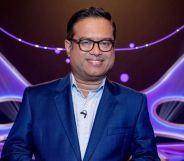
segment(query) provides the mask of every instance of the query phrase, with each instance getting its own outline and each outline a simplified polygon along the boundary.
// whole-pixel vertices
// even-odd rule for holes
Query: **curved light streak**
[[[157,108],[160,104],[173,101],[177,101],[184,102],[184,96],[171,96],[169,97],[163,97],[160,99],[156,100],[153,104],[154,105],[150,108],[150,112],[154,114],[155,120],[156,121],[160,123],[162,123],[166,126],[171,128],[182,129],[183,133],[184,131],[183,132],[184,127],[184,124],[179,124],[170,122],[166,120],[165,120],[158,115],[156,111]],[[183,138],[184,141],[184,134],[182,138]]]
[[[172,132],[172,136],[177,136],[179,133],[182,137],[182,140],[184,140],[184,129],[183,125],[181,128],[181,124],[178,124],[178,126],[169,124],[164,120],[158,119],[158,115],[155,114],[156,109],[160,103],[164,101],[165,103],[165,100],[172,101],[174,100],[183,102],[184,100],[184,84],[183,86],[184,80],[184,76],[183,78],[184,72],[184,54],[166,73],[159,81],[149,88],[143,91],[147,96],[148,100],[148,105],[150,114],[150,118],[154,128],[156,130],[155,134],[159,136],[160,134],[164,132],[165,133],[169,132],[171,134]]]
[[[184,25],[183,25],[171,33],[155,41],[141,45],[133,47],[125,48],[115,48],[115,51],[129,51],[136,50],[149,47],[159,43],[167,39],[168,39],[173,36],[180,31],[184,29]],[[57,47],[50,47],[41,45],[26,41],[12,34],[1,27],[0,26],[0,31],[10,37],[22,43],[36,48],[48,50],[55,51],[65,51],[65,48]]]
[[[174,81],[175,79],[174,80],[175,75],[174,75],[176,70],[180,71],[181,73],[184,68],[183,65],[184,67],[183,63],[184,65],[184,52],[183,55],[173,64],[171,68],[167,70],[165,74],[155,83],[146,89],[141,92],[143,92],[147,94],[149,94],[153,92],[159,88],[159,86],[160,86],[166,82],[170,79],[173,79],[171,78],[172,76]],[[182,75],[178,75],[177,73],[177,77],[179,77]],[[182,93],[183,95],[183,92],[181,89]],[[177,83],[176,81],[175,83]],[[178,69],[179,68],[181,69]]]
[[[7,95],[5,96],[0,96],[0,103],[3,102],[12,101],[14,101],[17,102],[15,101],[20,102],[22,101],[22,96],[18,95]]]
[[[184,155],[184,143],[164,143],[166,144],[161,144],[157,145],[157,147],[159,151],[162,155],[159,156],[161,156],[165,159],[169,160],[170,161],[180,161],[184,160],[183,153]]]

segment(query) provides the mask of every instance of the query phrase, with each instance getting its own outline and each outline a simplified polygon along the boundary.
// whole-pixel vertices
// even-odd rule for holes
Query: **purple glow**
[[[130,43],[129,46],[130,48],[134,48],[135,46],[135,44],[134,43]]]
[[[17,95],[22,96],[24,88],[29,85],[31,84],[25,79],[24,78],[8,61],[4,56],[0,53],[0,84],[4,84],[6,81],[6,83],[8,86],[8,88],[4,88],[3,86],[0,86],[0,96],[9,95]]]
[[[67,57],[65,61],[68,65],[70,63],[70,59],[68,58]]]
[[[162,153],[163,158],[168,159],[170,161],[182,161],[184,158],[183,156],[184,152],[184,144],[182,143],[175,144],[173,143],[168,143],[166,144],[158,144],[157,147],[160,153],[161,155]]]
[[[49,47],[36,44],[23,40],[20,38],[19,38],[8,32],[2,28],[0,26],[0,31],[12,38],[24,44],[34,47],[41,49],[51,50],[54,51],[58,49],[60,49],[62,51],[66,50],[63,48]]]
[[[181,26],[181,27],[175,30],[175,31],[164,37],[152,42],[144,44],[145,45],[140,45],[135,47],[135,46],[132,42],[131,45],[129,48],[116,48],[115,51],[127,51],[140,49],[145,48],[149,46],[151,46],[159,43],[173,36],[180,31],[184,29],[184,25]],[[24,44],[38,48],[43,49],[50,50],[54,50],[52,51],[58,50],[56,47],[51,47],[43,46],[29,42],[21,39],[8,32],[1,27],[0,26],[0,31],[14,39]],[[63,48],[59,48],[60,51],[65,51],[65,49]]]
[[[184,81],[184,77],[182,77],[184,74],[184,54],[161,78],[160,80],[153,85],[147,89],[143,91],[147,96],[148,100],[148,105],[149,109],[150,117],[154,130],[155,134],[158,136],[172,138],[182,140],[184,140],[184,126],[180,124],[172,123],[169,122],[162,119],[157,115],[156,110],[159,104],[170,101],[179,101],[184,102],[184,87],[183,83]],[[183,152],[182,155],[177,154],[179,155],[176,157],[183,157]],[[163,155],[167,158],[169,157],[165,154]],[[174,153],[178,152],[178,150],[177,149]]]
[[[159,43],[173,36],[180,31],[184,29],[184,25],[182,25],[182,26],[173,32],[166,36],[162,38],[152,42],[148,43],[147,43],[144,45],[137,46],[133,48],[116,48],[115,51],[127,51],[140,49],[145,48],[149,46],[151,46]]]
[[[56,53],[54,54],[60,54],[61,50],[56,49],[54,52]]]
[[[26,80],[24,78],[8,61],[0,52],[0,102],[11,101],[21,101],[24,89],[29,85],[31,84]],[[13,124],[0,124],[0,142],[1,140],[1,139],[5,139],[12,125]]]
[[[162,132],[166,132],[170,131],[170,134],[181,134],[182,136],[181,140],[182,138],[184,141],[184,127],[178,128],[178,126],[172,126],[164,122],[164,123],[159,121],[158,123],[158,119],[156,117],[155,112],[157,105],[170,100],[173,101],[173,100],[180,101],[184,102],[184,88],[183,83],[178,83],[180,80],[180,82],[184,82],[184,78],[180,76],[184,75],[184,55],[183,55],[160,80],[149,88],[144,91],[144,93],[146,93],[149,99],[149,103],[150,111],[153,116],[154,127],[155,126],[158,132],[161,128],[162,130]],[[168,126],[163,126],[163,125],[167,125]]]
[[[154,129],[155,134],[158,136],[178,139],[180,140],[184,140],[184,125],[170,123],[162,119],[157,115],[156,110],[159,104],[169,101],[180,101],[184,102],[184,85],[183,87],[184,77],[181,76],[184,75],[184,54],[163,76],[160,80],[150,87],[142,92],[146,94],[148,99],[148,108],[150,116],[151,121]],[[16,100],[20,101],[22,97],[23,91],[29,84],[19,72],[9,63],[7,59],[0,54],[0,85],[4,85],[5,81],[8,88],[4,88],[4,86],[0,86],[0,102],[11,100]],[[184,153],[184,144],[159,144],[158,147],[159,155],[164,158],[170,161],[179,161],[184,159],[183,155]],[[4,140],[7,136],[12,125],[13,124],[0,124],[0,141]],[[123,80],[129,79],[124,72],[121,76],[123,77]],[[68,57],[65,61],[69,63],[70,59]],[[3,144],[0,145],[2,147]]]
[[[129,78],[129,75],[125,73],[122,73],[120,76],[120,80],[125,83],[128,82]]]

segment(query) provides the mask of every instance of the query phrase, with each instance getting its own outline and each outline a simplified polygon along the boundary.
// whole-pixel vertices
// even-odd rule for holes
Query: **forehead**
[[[75,24],[73,28],[74,36],[75,37],[82,37],[97,38],[95,39],[102,38],[112,38],[113,36],[113,28],[111,22],[103,18],[95,17],[88,17],[90,18],[85,18],[81,20],[80,20]]]

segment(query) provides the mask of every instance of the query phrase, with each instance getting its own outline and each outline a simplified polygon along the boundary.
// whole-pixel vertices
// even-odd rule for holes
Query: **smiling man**
[[[77,87],[84,89],[84,93],[87,97],[88,93],[85,91],[93,90],[97,89],[99,85],[105,77],[107,73],[112,67],[114,63],[115,56],[113,48],[114,44],[115,35],[113,35],[113,30],[115,30],[112,25],[112,22],[104,18],[98,17],[90,17],[88,18],[83,18],[75,24],[74,22],[73,31],[73,36],[69,36],[72,34],[68,34],[67,39],[65,42],[65,47],[67,51],[67,55],[70,57],[71,69],[77,83]]]
[[[65,41],[66,52],[70,59],[71,68],[71,72],[62,79],[36,86],[30,87],[25,90],[23,99],[18,116],[10,132],[3,149],[1,161],[31,161],[33,154],[36,161],[127,161],[130,157],[132,161],[159,161],[152,127],[150,123],[147,109],[146,98],[143,94],[110,81],[106,77],[108,71],[112,68],[115,58],[114,46],[116,35],[116,26],[112,19],[110,14],[101,8],[90,7],[79,11],[74,14],[69,21],[67,27],[67,37]]]

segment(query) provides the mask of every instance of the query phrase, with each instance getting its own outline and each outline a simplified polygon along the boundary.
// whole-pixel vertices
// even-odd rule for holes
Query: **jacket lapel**
[[[56,90],[55,101],[56,105],[60,118],[62,124],[64,128],[69,141],[75,153],[78,160],[79,161],[81,161],[81,157],[79,144],[78,139],[76,126],[74,113],[72,99],[71,91],[70,86],[70,79],[69,75],[59,82],[59,83]]]
[[[113,94],[112,95],[111,87],[109,86],[113,86],[107,80],[105,85],[101,100],[99,104],[95,119],[92,130],[91,134],[86,151],[84,158],[84,161],[89,161],[92,156],[98,144],[104,133],[104,130],[108,123],[108,119],[109,120],[111,116],[117,101],[114,99],[112,98],[115,98]]]

